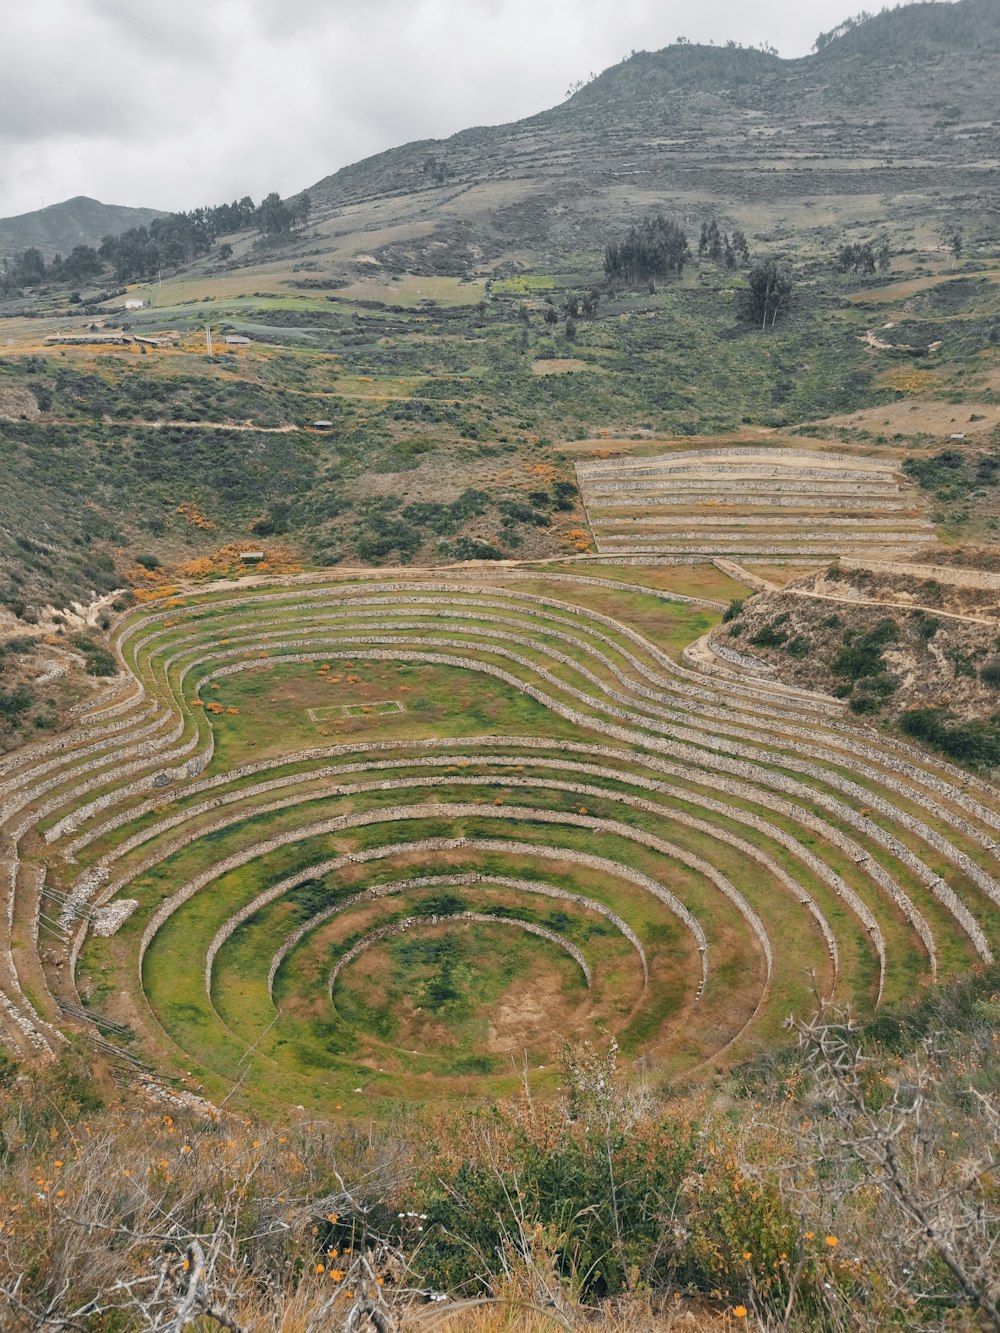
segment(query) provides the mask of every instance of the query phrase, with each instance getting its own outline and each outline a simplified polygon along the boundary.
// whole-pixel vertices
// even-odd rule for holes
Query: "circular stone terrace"
[[[712,596],[671,592],[665,571],[575,567],[364,576],[207,591],[126,613],[112,633],[123,671],[111,689],[79,710],[71,730],[0,760],[6,924],[0,967],[4,1038],[21,1052],[47,1057],[76,1025],[123,1059],[220,1098],[237,1083],[252,1102],[355,1109],[509,1091],[526,1068],[540,1089],[552,1085],[562,1042],[614,1034],[625,1056],[669,1079],[746,1052],[821,994],[868,1012],[934,978],[992,957],[1000,935],[1000,810],[991,786],[852,720],[835,701],[784,687],[732,662],[716,673],[683,652],[718,621],[732,587],[720,573]]]

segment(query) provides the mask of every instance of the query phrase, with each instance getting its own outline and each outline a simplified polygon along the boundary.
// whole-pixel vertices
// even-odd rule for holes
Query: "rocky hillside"
[[[194,262],[132,284],[126,295],[109,268],[78,292],[66,281],[14,294],[0,305],[0,602],[20,616],[92,600],[121,586],[180,582],[199,571],[223,572],[230,551],[281,539],[281,565],[415,564],[586,554],[594,543],[572,478],[575,460],[641,440],[761,441],[760,432],[792,431],[819,447],[879,449],[934,501],[927,520],[949,539],[991,544],[1000,516],[995,458],[982,454],[985,437],[1000,424],[1000,242],[991,163],[1000,155],[1000,93],[993,54],[1000,41],[996,5],[966,1],[913,6],[845,27],[809,58],[788,62],[767,51],[679,45],[637,54],[601,75],[559,107],[514,125],[470,129],[444,142],[411,143],[343,170],[312,187],[309,220],[278,234],[222,234]],[[656,283],[605,281],[605,245],[659,211],[691,243],[691,262]],[[771,255],[787,268],[792,296],[765,336],[749,316],[751,265]],[[744,241],[732,265],[697,242],[710,227]],[[841,249],[868,251],[872,268],[843,270]],[[90,238],[110,228],[105,209]],[[205,324],[216,337],[206,358]]]
[[[763,674],[844,699],[853,713],[893,725],[973,766],[994,768],[1000,765],[1000,625],[997,615],[997,588],[984,586],[988,578],[972,574],[969,584],[941,582],[940,571],[928,567],[927,576],[833,567],[823,573],[795,581],[779,592],[760,593],[734,605],[714,637],[725,659],[735,653]]]
[[[869,196],[936,191],[947,220],[957,220],[973,194],[982,202],[985,162],[996,158],[1000,144],[1000,85],[994,75],[1000,43],[1000,14],[991,0],[961,0],[956,4],[918,4],[876,16],[829,41],[818,54],[792,61],[758,50],[683,44],[636,54],[594,80],[559,107],[513,125],[471,129],[444,141],[414,143],[363,161],[321,181],[309,191],[320,215],[374,199],[417,193],[442,233],[462,232],[488,253],[507,241],[549,245],[559,252],[599,238],[619,213],[647,203],[650,192],[689,203],[705,195],[734,206],[768,200],[790,207],[814,208],[816,195]]]

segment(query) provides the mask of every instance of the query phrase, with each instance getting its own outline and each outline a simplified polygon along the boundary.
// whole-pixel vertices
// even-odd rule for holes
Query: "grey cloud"
[[[195,3],[191,0],[177,0],[165,5],[132,3],[128,0],[91,0],[91,8],[100,18],[109,35],[113,49],[125,47],[133,59],[150,60],[160,63],[167,59],[179,61],[178,73],[182,73],[192,65],[209,67],[223,58],[225,42],[232,36],[223,18],[229,6],[223,3],[215,4]]]

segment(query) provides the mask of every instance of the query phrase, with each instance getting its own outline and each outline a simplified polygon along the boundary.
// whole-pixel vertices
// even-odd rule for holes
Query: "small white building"
[[[251,340],[248,337],[240,335],[226,335],[224,341],[227,346],[241,346],[250,345]]]
[[[136,298],[128,298],[124,303],[125,310],[140,310],[144,308],[144,301]]]

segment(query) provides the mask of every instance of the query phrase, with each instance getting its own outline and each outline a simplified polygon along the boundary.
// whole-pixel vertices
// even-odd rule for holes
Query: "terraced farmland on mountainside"
[[[776,1039],[784,1017],[832,994],[863,1012],[994,955],[1000,923],[997,787],[900,738],[903,711],[920,708],[932,658],[970,728],[993,701],[993,606],[935,630],[935,563],[988,561],[1000,518],[1000,263],[990,189],[1000,117],[987,7],[966,1],[879,16],[804,61],[683,45],[630,58],[539,118],[395,150],[318,182],[308,223],[277,239],[249,228],[174,271],[130,283],[127,318],[104,278],[75,302],[58,284],[5,303],[0,371],[0,596],[6,628],[33,649],[7,653],[8,734],[34,742],[0,760],[8,937],[0,958],[0,1009],[11,1045],[45,1059],[78,1026],[121,1056],[219,1100],[238,1083],[257,1105],[378,1106],[505,1092],[526,1058],[535,1086],[552,1088],[560,1041],[608,1033],[664,1082]],[[603,270],[604,247],[661,210],[696,246],[699,227],[746,234],[748,265],[699,252],[676,273],[626,285]],[[106,629],[123,672],[113,691],[61,724],[58,705],[74,699]],[[753,266],[770,258],[791,274],[791,296],[767,330],[747,314]],[[833,670],[861,631],[875,633],[887,667],[843,682]],[[872,574],[825,591],[799,581],[842,558]],[[885,242],[885,271],[844,271],[839,251]],[[898,619],[920,605],[889,648],[887,604]]]
[[[199,207],[65,261],[22,255],[0,267],[0,1326],[31,1328],[417,1329],[794,1330],[1000,1328],[997,1065],[1000,1031],[1000,47],[998,0],[920,1],[842,23],[801,60],[732,44],[635,53],[530,120],[402,146],[328,176],[297,197]],[[322,7],[268,53],[271,83],[314,22]]]
[[[838,555],[877,555],[883,559],[902,558],[935,544],[936,538],[924,506],[912,485],[885,460],[852,454],[747,446],[682,450],[665,454],[577,463],[576,474],[599,553],[705,559],[735,554],[810,562]]]
[[[691,1070],[772,1034],[815,988],[867,1011],[929,979],[993,956],[1000,929],[1000,811],[993,786],[857,724],[835,701],[732,672],[718,678],[683,663],[682,649],[718,621],[723,604],[603,576],[514,569],[350,578],[192,595],[120,617],[112,636],[125,668],[119,684],[80,710],[74,730],[4,759],[1,790],[10,945],[2,961],[5,1036],[26,1052],[58,1051],[61,1025],[82,1019],[135,1059],[216,1096],[251,1069],[247,1092],[257,1103],[365,1100],[366,1106],[505,1090],[524,1056],[542,1088],[561,1039],[613,1032],[629,1058],[651,1057],[660,1077]]]

